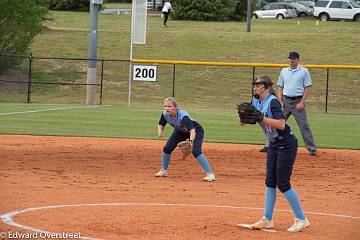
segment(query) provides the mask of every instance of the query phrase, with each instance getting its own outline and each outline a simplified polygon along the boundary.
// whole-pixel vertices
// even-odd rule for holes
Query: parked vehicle
[[[345,19],[349,20],[360,21],[360,5],[357,3],[351,0],[318,0],[315,5],[314,10],[314,17],[318,18],[322,21],[326,21],[336,19]]]
[[[308,7],[300,3],[295,2],[291,2],[293,3],[289,3],[294,6],[297,13],[297,16],[300,17],[312,16],[313,14],[313,8]]]
[[[301,1],[297,2],[305,6],[306,7],[311,8],[313,11],[314,5],[315,7],[315,2],[313,1]]]
[[[253,12],[253,16],[256,18],[273,18],[280,19],[297,17],[297,14],[294,6],[288,3],[280,2],[276,2],[278,3],[270,3],[266,5],[260,10],[258,10]]]
[[[155,0],[155,10],[157,10],[161,11],[161,10],[163,6],[163,1],[161,0]],[[147,9],[150,10],[154,9],[154,0],[147,0]]]

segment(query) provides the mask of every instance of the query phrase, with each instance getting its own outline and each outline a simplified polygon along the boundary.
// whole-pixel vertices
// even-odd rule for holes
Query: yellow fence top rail
[[[220,62],[212,62],[190,61],[186,61],[164,60],[154,60],[138,59],[134,59],[133,58],[132,63],[141,63],[162,64],[172,64],[193,65],[197,65],[218,66],[235,66],[256,67],[285,67],[290,66],[287,64],[278,64],[256,63],[242,63]],[[326,68],[333,69],[359,69],[360,71],[360,66],[354,65],[321,65],[308,64],[304,65],[301,65],[307,68],[323,68],[328,69]]]

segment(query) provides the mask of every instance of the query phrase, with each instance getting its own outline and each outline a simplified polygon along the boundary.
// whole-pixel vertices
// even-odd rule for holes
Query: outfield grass
[[[119,9],[130,9],[132,8],[132,4],[130,3],[104,3],[104,8],[108,8],[108,9],[112,8]]]
[[[357,50],[359,46],[360,22],[341,22],[337,21],[323,22],[316,26],[316,20],[312,18],[284,20],[258,19],[253,19],[250,33],[246,33],[246,23],[234,22],[211,22],[189,21],[177,21],[169,20],[169,28],[162,29],[162,21],[160,14],[148,16],[147,35],[146,45],[134,45],[134,58],[209,61],[242,62],[275,63],[287,63],[287,53],[292,50],[298,50],[301,54],[301,59],[304,64],[346,64],[355,65],[360,63],[360,56]],[[45,25],[47,28],[37,36],[31,47],[33,55],[68,57],[87,57],[89,13],[50,11]],[[131,15],[99,14],[98,57],[108,59],[128,59],[130,48],[130,25]]]
[[[294,50],[301,52],[301,63],[306,64],[339,64],[359,65],[360,61],[359,46],[360,24],[356,22],[320,22],[318,26],[315,19],[271,20],[257,19],[252,21],[252,32],[246,33],[246,23],[224,22],[169,21],[169,28],[163,29],[160,14],[148,16],[147,39],[146,45],[135,45],[133,57],[141,59],[158,59],[204,61],[275,63],[287,63],[287,52]],[[132,107],[106,107],[84,108],[5,115],[1,113],[24,111],[35,109],[67,107],[69,105],[9,104],[0,104],[0,127],[0,134],[21,134],[145,138],[156,138],[156,127],[162,106],[156,107],[167,96],[171,94],[172,65],[161,65],[159,69],[159,80],[155,83],[134,83]],[[211,67],[177,66],[176,96],[191,114],[202,123],[206,131],[206,141],[263,144],[265,139],[259,128],[254,126],[239,127],[233,109],[235,103],[249,99],[250,91],[251,69],[239,68],[235,69]],[[44,29],[35,39],[31,47],[34,56],[87,58],[89,13],[50,11]],[[315,140],[319,147],[359,149],[358,137],[360,133],[359,115],[338,115],[309,113],[309,117]],[[130,43],[130,15],[119,15],[99,14],[98,58],[109,59],[129,59]],[[359,113],[360,107],[359,70],[346,71],[340,70],[331,70],[329,108],[335,112],[339,109],[349,113]],[[47,60],[42,62],[33,60],[33,81],[64,81],[82,83],[86,80],[86,61],[78,62]],[[127,105],[128,64],[107,63],[104,73],[105,80],[104,103]],[[77,98],[84,100],[85,91],[80,87],[71,88],[37,85],[32,96],[35,102],[66,102],[80,102]],[[314,109],[318,112],[323,112],[325,95],[325,76],[326,70],[312,70],[314,84],[310,98],[307,103],[309,110]],[[275,81],[280,69],[270,68],[261,68],[256,70],[256,75],[269,74]],[[11,92],[2,94],[1,99],[18,99],[19,95]],[[304,145],[292,117],[289,121],[299,139],[300,145]],[[17,73],[17,77],[26,78],[27,67],[23,65],[21,74]],[[199,107],[212,108],[202,110]]]
[[[50,105],[28,104],[0,104],[0,134],[22,134],[39,135],[72,136],[110,137],[156,139],[158,121],[163,107],[155,108],[125,107],[100,106],[96,107],[89,107],[78,105]],[[210,142],[240,143],[263,144],[266,140],[259,126],[248,125],[239,127],[236,112],[225,109],[208,110],[207,109],[187,109],[192,116],[202,124],[205,130],[205,141]],[[360,133],[360,115],[350,115],[310,114],[309,119],[317,145],[322,148],[360,149],[360,144],[358,140]],[[304,145],[297,126],[291,117],[289,123],[299,140],[300,146]],[[173,130],[169,125],[166,129],[166,138]]]
[[[147,40],[146,45],[134,45],[133,57],[143,59],[157,59],[236,62],[279,63],[287,63],[287,52],[294,50],[301,52],[301,64],[340,64],[356,65],[360,64],[360,54],[358,54],[358,37],[360,33],[360,24],[356,22],[320,22],[317,26],[314,18],[282,20],[260,19],[252,19],[252,32],[246,33],[246,23],[232,22],[170,21],[167,29],[162,28],[162,20],[159,15],[148,15]],[[249,82],[252,78],[251,68],[191,66],[177,65],[176,70],[176,96],[188,107],[192,104],[202,104],[205,108],[212,107],[217,108],[221,105],[232,108],[236,101],[248,99]],[[31,47],[34,56],[73,57],[87,58],[89,13],[50,11],[45,30],[37,36]],[[129,59],[130,43],[130,15],[99,14],[98,58],[109,59]],[[360,113],[360,99],[359,70],[330,70],[329,87],[329,112]],[[47,60],[47,63],[37,61],[33,62],[34,79],[40,82],[50,78],[59,81],[75,79],[76,83],[83,83],[86,79],[86,61],[72,62]],[[105,104],[127,105],[128,64],[105,62],[104,87]],[[171,94],[172,65],[159,65],[158,82],[149,84],[133,83],[133,103],[139,104],[145,103],[155,105],[161,99]],[[309,111],[325,112],[326,69],[310,69],[313,80],[313,87],[308,103]],[[275,82],[281,69],[275,68],[256,68],[256,75],[269,75]],[[50,99],[58,99],[55,92],[46,92]]]

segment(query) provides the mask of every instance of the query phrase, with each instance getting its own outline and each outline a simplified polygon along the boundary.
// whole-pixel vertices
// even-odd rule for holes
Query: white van
[[[295,7],[289,3],[279,2],[275,3],[270,3],[266,5],[260,10],[254,11],[252,15],[256,18],[273,18],[280,19],[289,18],[293,18],[297,17],[297,13]]]
[[[334,19],[345,19],[349,20],[360,21],[360,5],[357,3],[351,0],[318,0],[315,5],[313,15],[314,13],[314,17],[318,18],[322,21],[326,21]]]

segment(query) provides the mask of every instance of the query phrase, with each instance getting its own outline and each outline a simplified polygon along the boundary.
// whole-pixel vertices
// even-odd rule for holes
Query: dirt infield
[[[360,231],[360,151],[320,149],[316,157],[307,156],[305,149],[300,149],[293,174],[292,183],[298,193],[311,224],[309,228],[300,233],[289,233],[285,230],[293,224],[293,216],[282,194],[278,195],[274,217],[276,232],[253,231],[236,227],[235,224],[254,222],[262,216],[265,166],[265,154],[258,152],[260,146],[246,145],[204,143],[203,150],[208,157],[217,178],[215,183],[202,182],[203,173],[196,160],[191,157],[181,161],[178,149],[173,154],[167,178],[155,178],[154,174],[161,166],[161,152],[164,141],[91,138],[16,136],[2,136],[0,138],[0,186],[1,192],[0,213],[3,217],[0,226],[0,239],[6,235],[18,233],[27,233],[39,238],[32,230],[39,229],[53,233],[81,234],[81,238],[96,239],[187,239],[265,239],[269,240],[290,239],[302,240],[307,239],[325,240],[334,239],[359,239]],[[4,214],[21,209],[27,210],[9,217]],[[10,220],[19,225],[13,226],[3,223]]]

